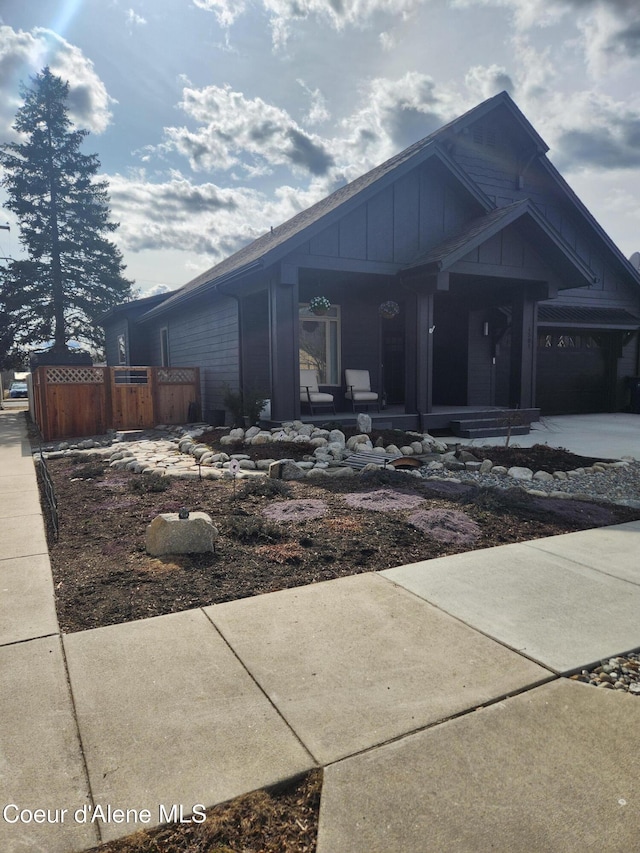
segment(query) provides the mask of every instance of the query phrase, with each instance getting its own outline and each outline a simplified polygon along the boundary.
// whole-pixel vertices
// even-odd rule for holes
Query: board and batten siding
[[[147,327],[150,339],[150,356],[152,365],[161,365],[161,328],[168,328],[169,354],[169,365],[173,367],[187,366],[200,368],[202,406],[204,415],[210,410],[224,408],[222,401],[226,383],[233,388],[238,388],[239,380],[238,307],[235,299],[224,295],[205,301],[199,301],[197,308],[173,312],[169,316],[161,317]]]
[[[453,179],[448,179],[432,164],[423,164],[397,180],[343,216],[297,249],[295,254],[339,259],[401,264],[410,262],[462,226],[464,222],[482,212],[479,207]]]

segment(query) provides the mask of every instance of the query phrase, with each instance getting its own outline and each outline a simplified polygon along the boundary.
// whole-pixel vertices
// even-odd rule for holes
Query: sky
[[[0,142],[17,139],[11,125],[21,102],[19,85],[46,66],[70,84],[69,113],[76,125],[90,131],[82,150],[99,155],[102,176],[109,181],[112,217],[121,226],[113,235],[140,296],[177,288],[250,241],[498,91],[507,90],[550,148],[549,157],[627,258],[640,247],[640,0],[0,0]],[[19,227],[7,210],[0,210],[0,224],[10,223],[11,231],[0,230],[0,257],[20,256]]]

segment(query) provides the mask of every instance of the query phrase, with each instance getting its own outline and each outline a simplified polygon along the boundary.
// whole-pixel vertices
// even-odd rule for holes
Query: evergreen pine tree
[[[19,218],[21,240],[29,259],[10,262],[0,281],[0,360],[8,363],[21,347],[53,338],[55,350],[66,351],[67,340],[76,339],[99,348],[103,343],[102,330],[94,324],[100,315],[131,296],[131,282],[123,277],[124,267],[120,250],[106,237],[119,226],[111,221],[107,182],[95,178],[100,166],[97,156],[82,153],[79,148],[89,131],[73,128],[67,111],[69,85],[46,68],[31,79],[31,86],[21,86],[23,104],[17,112],[14,127],[21,141],[0,145],[0,164],[4,170],[2,182],[9,196],[6,206]]]

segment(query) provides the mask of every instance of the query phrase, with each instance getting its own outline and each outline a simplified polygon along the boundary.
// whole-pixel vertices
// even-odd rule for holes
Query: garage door
[[[538,335],[536,404],[544,414],[571,414],[606,411],[608,403],[606,388],[606,366],[607,356],[606,337],[599,335],[597,339],[587,333],[564,330],[539,328]]]

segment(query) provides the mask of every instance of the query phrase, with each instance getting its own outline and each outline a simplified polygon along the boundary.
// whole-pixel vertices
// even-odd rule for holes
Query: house
[[[639,374],[640,277],[547,158],[548,147],[506,92],[493,97],[272,230],[173,293],[120,306],[105,316],[108,364],[120,363],[201,367],[204,417],[221,408],[225,385],[258,391],[270,400],[273,423],[301,417],[299,368],[313,366],[320,374],[321,389],[334,395],[338,412],[352,408],[344,398],[344,369],[366,369],[387,406],[386,420],[404,428],[446,426],[453,411],[501,407],[545,414],[616,411],[628,404],[627,378]],[[310,313],[309,304],[314,296],[325,296],[332,306],[323,317]],[[381,317],[379,307],[391,300],[401,309],[391,320]]]

